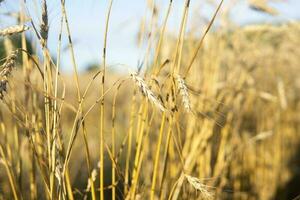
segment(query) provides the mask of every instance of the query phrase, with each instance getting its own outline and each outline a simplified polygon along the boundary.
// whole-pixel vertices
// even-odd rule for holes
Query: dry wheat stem
[[[101,94],[103,97],[102,101],[101,99],[100,110],[100,128],[99,135],[100,143],[99,147],[100,157],[100,182],[99,180],[100,188],[100,200],[104,200],[104,136],[105,122],[104,118],[105,110],[105,101],[104,97],[105,87],[106,67],[106,61],[107,41],[110,15],[111,13],[113,0],[110,0],[109,3],[107,11],[105,26],[104,37],[104,42],[102,55],[103,63],[103,71],[101,85]]]
[[[209,31],[222,5],[224,0],[221,0],[216,10],[207,27],[196,48],[192,55],[193,55],[190,62],[189,63],[186,69],[184,77],[187,77],[188,74],[198,54],[198,53],[202,46],[205,38]]]

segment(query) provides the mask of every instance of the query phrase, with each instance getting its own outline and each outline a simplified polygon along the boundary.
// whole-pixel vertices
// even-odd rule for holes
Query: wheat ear
[[[5,62],[2,66],[0,70],[0,99],[2,100],[4,97],[4,93],[7,92],[8,77],[11,75],[12,70],[15,66],[16,61],[17,57],[17,51],[13,51],[8,57]]]
[[[191,110],[191,105],[189,96],[187,87],[184,80],[179,76],[181,75],[176,75],[175,77],[177,84],[179,92],[182,98],[182,103],[187,112],[191,112],[192,108]]]
[[[11,26],[0,30],[0,36],[4,36],[11,35],[23,32],[28,30],[29,28],[28,26],[24,25],[13,25],[15,26]]]
[[[140,89],[143,95],[147,97],[150,102],[151,102],[162,111],[164,112],[167,111],[166,109],[156,96],[150,89],[143,78],[139,77],[136,73],[131,73],[130,75],[133,80],[135,83]]]
[[[208,186],[203,184],[200,179],[199,179],[195,177],[193,177],[189,175],[185,174],[185,177],[190,184],[197,190],[199,190],[201,194],[203,199],[213,199],[213,194],[209,191],[209,187]]]
[[[46,0],[43,0],[42,11],[42,21],[40,27],[40,34],[42,39],[42,43],[44,47],[45,46],[47,42],[49,29],[48,20],[48,13],[47,4]]]

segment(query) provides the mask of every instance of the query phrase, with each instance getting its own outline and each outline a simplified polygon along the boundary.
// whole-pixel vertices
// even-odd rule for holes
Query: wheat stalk
[[[4,36],[11,35],[23,32],[29,30],[29,27],[25,25],[16,25],[12,26],[5,28],[1,30],[0,31],[0,36]]]
[[[150,102],[151,102],[156,106],[163,112],[165,112],[167,111],[165,107],[163,105],[158,99],[152,91],[151,91],[146,83],[143,78],[139,77],[136,73],[131,73],[130,75],[133,80],[135,83],[140,89],[143,95],[147,97]]]
[[[187,112],[191,112],[192,108],[191,110],[191,105],[189,96],[187,87],[184,80],[179,76],[181,75],[176,75],[175,77],[177,84],[179,92],[182,98],[182,103]]]

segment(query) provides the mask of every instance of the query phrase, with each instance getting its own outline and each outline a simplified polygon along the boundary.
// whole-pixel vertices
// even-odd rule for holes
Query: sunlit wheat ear
[[[5,62],[1,67],[0,72],[0,99],[2,99],[4,98],[4,94],[7,90],[8,78],[11,74],[12,72],[12,70],[15,66],[16,61],[17,57],[17,51],[13,51],[7,58]]]
[[[187,87],[186,86],[184,81],[179,75],[175,75],[175,77],[177,84],[179,92],[182,98],[182,103],[187,112],[191,112],[191,105],[189,96]]]
[[[185,177],[190,184],[197,190],[200,191],[202,199],[213,199],[213,195],[209,190],[208,186],[204,185],[198,178],[190,176],[186,174],[185,173]]]
[[[152,91],[149,88],[143,78],[139,77],[136,73],[131,73],[130,75],[133,80],[135,83],[140,89],[143,95],[147,97],[149,100],[151,102],[162,111],[164,112],[168,111],[167,110],[162,104]]]
[[[8,27],[0,30],[0,36],[4,36],[11,35],[23,32],[29,30],[29,27],[25,25],[17,25],[9,27]]]

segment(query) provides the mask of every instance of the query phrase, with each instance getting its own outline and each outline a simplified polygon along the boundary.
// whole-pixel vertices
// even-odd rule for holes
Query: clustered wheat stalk
[[[178,36],[165,34],[174,1],[170,0],[163,23],[158,18],[160,10],[154,0],[148,0],[150,24],[146,13],[141,29],[139,45],[146,48],[139,74],[135,72],[125,74],[108,70],[107,55],[110,51],[109,44],[109,26],[113,0],[109,0],[105,25],[101,69],[94,74],[79,74],[64,0],[60,0],[61,11],[57,53],[50,51],[47,47],[51,19],[48,10],[47,0],[40,0],[41,21],[38,27],[31,18],[31,25],[37,37],[27,37],[25,31],[29,29],[26,25],[13,26],[0,30],[0,37],[20,33],[21,45],[9,48],[9,43],[13,44],[15,37],[3,37],[6,52],[17,49],[1,61],[0,80],[0,199],[49,199],[93,199],[126,199],[130,200],[143,199],[155,200],[160,199],[244,199],[241,195],[245,183],[253,188],[244,196],[251,199],[252,192],[260,191],[260,185],[276,180],[283,167],[277,163],[288,163],[283,151],[270,163],[268,157],[258,156],[264,153],[279,152],[277,148],[287,149],[282,142],[282,136],[290,143],[298,140],[298,127],[294,109],[299,103],[298,97],[285,87],[285,81],[292,77],[276,77],[278,83],[270,76],[261,78],[254,70],[245,70],[244,65],[261,66],[262,59],[253,60],[246,55],[235,58],[250,43],[240,44],[240,37],[250,38],[243,30],[236,35],[234,30],[228,35],[216,32],[207,38],[207,45],[203,46],[204,41],[224,0],[221,1],[200,39],[186,34],[188,27],[189,12],[192,0],[185,0]],[[63,52],[62,43],[66,40],[73,69],[73,79],[60,71]],[[263,163],[279,171],[269,176],[265,167],[257,170],[255,164],[260,162],[260,158],[264,158]],[[19,18],[20,25],[32,16],[26,16],[21,10]],[[10,80],[17,61],[22,68]],[[265,192],[253,195],[264,200]],[[27,45],[28,39],[32,39],[32,46]],[[260,183],[255,179],[259,176],[263,177]],[[256,79],[266,84],[255,84]],[[24,8],[28,6],[26,1],[22,1]],[[276,76],[285,74],[278,70]],[[25,87],[15,87],[15,82],[20,85]],[[267,66],[262,72],[269,72]],[[279,49],[284,47],[278,42]],[[247,177],[246,182],[240,177]],[[296,40],[299,37],[288,37]],[[267,112],[256,112],[260,109]],[[234,192],[227,194],[228,189]],[[128,81],[133,87],[127,86]],[[277,84],[277,90],[272,87]],[[2,117],[8,114],[12,117]],[[272,137],[273,141],[267,142]]]

